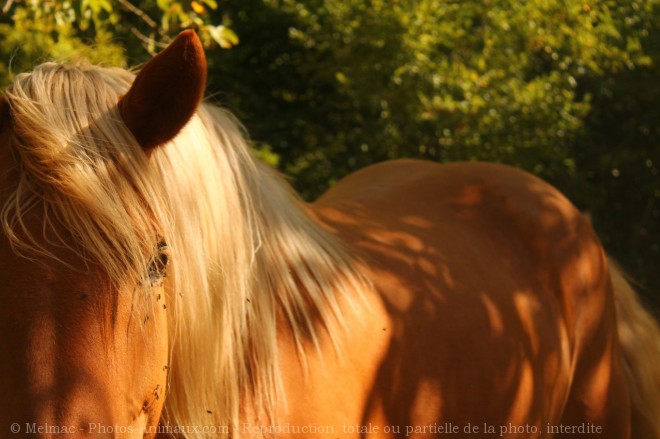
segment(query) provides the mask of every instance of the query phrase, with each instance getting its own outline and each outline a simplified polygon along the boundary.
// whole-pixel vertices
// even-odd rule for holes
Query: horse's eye
[[[162,240],[158,243],[156,252],[151,261],[148,270],[148,274],[152,284],[153,285],[159,284],[167,274],[167,267],[169,263],[169,249],[166,240]]]

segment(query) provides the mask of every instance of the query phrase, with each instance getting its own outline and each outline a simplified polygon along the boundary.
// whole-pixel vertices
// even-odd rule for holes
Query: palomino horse
[[[195,33],[184,32],[136,76],[123,70],[88,65],[47,63],[16,77],[0,101],[0,201],[3,232],[0,242],[0,436],[161,438],[258,437],[296,438],[459,437],[549,438],[553,437],[660,438],[659,330],[655,321],[643,310],[629,286],[611,266],[587,220],[556,189],[526,173],[497,164],[437,164],[408,160],[375,165],[348,177],[310,206],[301,202],[278,175],[251,157],[241,126],[225,110],[201,104],[206,74],[205,56]]]

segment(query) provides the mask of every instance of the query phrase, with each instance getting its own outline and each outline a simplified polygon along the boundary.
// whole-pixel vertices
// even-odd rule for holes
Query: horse
[[[277,172],[258,161],[250,151],[247,132],[229,111],[203,101],[207,58],[195,32],[185,31],[137,73],[76,61],[60,64],[49,62],[16,76],[0,99],[0,207],[0,426],[1,436],[141,438],[324,438],[463,437],[550,438],[555,437],[660,438],[660,330],[618,268],[610,262],[587,218],[551,185],[525,172],[504,165],[481,163],[438,164],[411,159],[375,164],[346,177],[313,203],[304,203]]]

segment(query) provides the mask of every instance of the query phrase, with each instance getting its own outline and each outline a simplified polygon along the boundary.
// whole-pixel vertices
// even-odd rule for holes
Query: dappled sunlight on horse
[[[371,437],[545,437],[660,438],[660,330],[616,268],[611,265],[587,219],[556,189],[525,172],[501,165],[473,163],[437,164],[409,159],[380,163],[348,176],[312,204],[303,203],[278,174],[252,157],[241,125],[226,111],[202,102],[207,64],[197,36],[188,30],[142,68],[139,74],[85,64],[44,64],[16,78],[0,100],[0,199],[3,234],[0,238],[0,431],[24,434],[139,438],[278,437],[352,438]]]
[[[375,263],[378,279],[385,279],[381,287],[393,326],[393,340],[379,373],[376,387],[365,420],[387,400],[391,406],[383,414],[390,425],[423,425],[444,417],[461,426],[477,422],[483,432],[483,423],[499,426],[505,418],[514,425],[544,425],[543,420],[561,418],[560,409],[567,397],[570,382],[571,356],[565,318],[558,307],[556,293],[543,280],[556,279],[561,272],[555,261],[540,260],[537,256],[557,253],[568,256],[561,248],[563,242],[582,240],[591,233],[580,221],[579,214],[555,191],[538,181],[517,171],[491,165],[447,165],[440,174],[434,165],[410,161],[378,165],[341,183],[317,203],[329,222],[366,253],[381,255]],[[383,203],[391,197],[399,200],[396,212],[378,206],[364,209],[381,198],[374,189],[360,193],[360,187],[368,187],[375,174],[387,175],[395,188],[380,184]],[[348,212],[359,220],[342,221],[342,212]],[[422,406],[421,415],[405,408]],[[441,343],[432,335],[443,334]],[[488,364],[488,373],[483,373],[484,363]],[[601,256],[597,250],[590,258]],[[429,414],[429,405],[437,410]],[[557,203],[567,212],[558,211]],[[324,209],[326,203],[334,206]]]

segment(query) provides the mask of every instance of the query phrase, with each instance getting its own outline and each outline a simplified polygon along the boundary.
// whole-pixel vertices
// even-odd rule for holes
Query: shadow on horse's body
[[[306,425],[323,418],[350,431],[360,425],[374,437],[388,426],[405,432],[450,433],[466,437],[493,436],[493,432],[512,437],[552,437],[553,429],[593,425],[605,437],[625,437],[629,423],[630,403],[619,360],[614,310],[605,256],[588,223],[564,197],[546,183],[513,168],[486,164],[462,164],[442,165],[416,161],[396,161],[376,165],[349,176],[311,206],[319,220],[362,254],[378,292],[368,297],[371,312],[351,324],[347,344],[350,351],[343,364],[314,368],[314,382],[291,398],[292,425]],[[302,373],[294,363],[286,367],[293,385]],[[328,416],[328,405],[335,408]]]
[[[313,204],[305,205],[291,193],[282,178],[251,157],[243,132],[228,112],[201,103],[207,68],[200,42],[192,32],[185,32],[135,76],[121,69],[47,63],[17,77],[0,101],[0,216],[4,233],[0,239],[0,430],[50,437],[65,432],[71,437],[178,438],[237,437],[317,438],[408,437],[583,437],[660,439],[659,329],[618,272],[612,268],[587,220],[559,192],[535,177],[506,166],[468,163],[443,165],[407,160],[379,163],[345,178]]]

